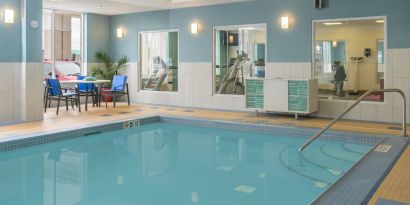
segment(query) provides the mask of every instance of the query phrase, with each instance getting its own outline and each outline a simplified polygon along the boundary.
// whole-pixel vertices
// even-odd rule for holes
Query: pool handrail
[[[368,96],[373,93],[381,93],[394,92],[398,93],[402,96],[403,100],[403,109],[402,136],[405,137],[407,136],[406,127],[406,97],[404,93],[401,89],[393,88],[389,88],[391,89],[373,89],[368,91],[359,98],[351,105],[335,118],[325,127],[319,131],[305,142],[301,147],[300,145],[299,151],[302,151],[309,145],[318,138],[333,125],[351,110]]]

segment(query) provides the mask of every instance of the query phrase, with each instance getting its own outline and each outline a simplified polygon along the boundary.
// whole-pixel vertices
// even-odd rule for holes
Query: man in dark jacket
[[[343,85],[346,78],[346,74],[343,65],[341,65],[340,61],[335,61],[333,66],[333,70],[337,73],[335,73],[333,83],[334,81],[334,90],[336,95],[340,97],[342,97]]]

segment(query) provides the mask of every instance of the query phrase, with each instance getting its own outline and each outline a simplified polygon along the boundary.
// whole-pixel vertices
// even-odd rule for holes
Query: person
[[[333,83],[334,83],[334,87],[335,95],[341,97],[342,97],[343,87],[344,82],[346,78],[346,74],[343,65],[341,65],[340,61],[335,61],[333,65],[333,69],[335,72]]]

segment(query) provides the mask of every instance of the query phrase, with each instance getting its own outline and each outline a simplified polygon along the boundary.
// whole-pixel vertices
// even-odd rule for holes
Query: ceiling
[[[44,4],[44,8],[48,8],[61,10],[94,13],[108,15],[114,15],[148,11],[168,9],[184,8],[189,7],[193,7],[218,4],[235,3],[235,2],[250,1],[248,0],[43,0]]]

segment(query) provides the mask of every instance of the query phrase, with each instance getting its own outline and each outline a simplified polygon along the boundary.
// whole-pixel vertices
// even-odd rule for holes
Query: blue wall
[[[109,52],[109,33],[110,29],[109,16],[100,15],[96,14],[92,14],[88,13],[90,14],[86,14],[85,21],[86,36],[84,44],[87,45],[86,58],[86,62],[91,63],[95,63],[96,61],[94,57],[95,52],[102,51]]]
[[[42,14],[43,0],[24,0],[25,4],[24,10],[26,22],[22,22],[26,29],[23,29],[23,42],[22,61],[25,62],[42,62]],[[32,28],[30,24],[33,19],[39,22],[38,28]]]
[[[21,44],[22,46],[21,37],[22,30],[21,25],[21,20],[20,16],[21,16],[20,10],[21,6],[21,0],[1,0],[0,3],[0,62],[20,62],[22,57],[21,53],[22,51]],[[4,8],[14,9],[15,13],[15,24],[4,24]]]
[[[137,61],[138,57],[137,51],[138,49],[138,32],[143,31],[149,31],[169,29],[170,27],[170,14],[168,10],[164,10],[162,11],[157,11],[114,16],[110,17],[110,49],[112,54],[117,56],[126,55],[130,58],[131,61]],[[123,38],[118,39],[116,36],[116,29],[120,27],[124,28],[124,34]],[[181,36],[179,40],[182,40]]]
[[[323,19],[375,16],[388,16],[388,48],[410,48],[410,0],[335,0],[329,1],[328,8],[319,11],[313,8],[313,2],[309,0],[255,0],[248,2],[190,8],[120,15],[110,17],[110,49],[113,54],[118,55],[127,54],[132,61],[136,61],[138,56],[137,33],[141,31],[168,29],[180,29],[180,62],[212,62],[212,30],[213,26],[242,24],[267,23],[268,27],[268,46],[267,53],[269,62],[311,62],[311,56],[312,20]],[[281,30],[279,20],[282,15],[289,15],[291,19],[291,28],[287,30]],[[202,29],[198,35],[190,35],[190,24],[194,21],[200,22]],[[120,39],[116,38],[115,29],[120,26],[127,30],[126,36]]]
[[[41,24],[42,20],[42,0],[1,0],[0,3],[0,62],[42,62],[42,28]],[[14,9],[15,15],[14,17],[15,21],[13,24],[4,24],[4,9]],[[30,23],[33,19],[39,21],[39,26],[37,29],[31,28]],[[21,19],[23,15],[26,19]]]
[[[87,52],[88,62],[94,62],[94,53],[99,50],[108,51],[115,55],[128,55],[132,61],[137,61],[138,53],[138,32],[143,31],[169,29],[180,29],[180,62],[212,62],[212,28],[215,26],[241,24],[268,23],[268,46],[267,53],[269,62],[311,62],[311,21],[317,19],[344,18],[370,16],[388,16],[388,48],[410,48],[410,0],[334,0],[330,1],[329,7],[320,11],[313,9],[312,0],[301,1],[297,0],[256,0],[248,2],[190,8],[139,13],[114,16],[107,16],[92,14],[87,14],[86,28],[88,33],[86,41],[88,48]],[[27,43],[26,47],[22,47],[22,41],[21,2],[26,2],[19,0],[0,0],[0,11],[12,7],[15,11],[15,24],[4,24],[4,12],[0,12],[0,62],[19,62],[23,61],[38,62],[41,58],[41,29],[33,29],[26,25]],[[41,1],[35,0],[35,4],[29,1],[27,13],[28,23],[34,19],[41,21]],[[284,31],[279,28],[279,20],[281,15],[288,15],[292,17],[291,28]],[[191,35],[189,29],[193,21],[200,22],[201,30],[198,35]],[[120,39],[116,38],[116,27],[123,27],[125,31],[125,37]]]

